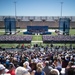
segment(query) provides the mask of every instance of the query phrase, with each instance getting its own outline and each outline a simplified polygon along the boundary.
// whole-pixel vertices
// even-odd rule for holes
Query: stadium
[[[65,13],[62,14],[62,7],[63,3],[62,1],[60,2],[61,6],[61,15],[58,16],[52,16],[52,14],[53,12],[53,15],[58,15],[59,10],[58,12],[59,7],[56,0],[51,0],[47,2],[48,1],[42,0],[44,1],[40,0],[19,0],[14,2],[15,6],[15,15],[13,14],[12,1],[6,0],[8,1],[1,0],[0,5],[1,6],[2,6],[0,10],[1,10],[0,17],[0,75],[75,75],[75,24],[74,7],[73,5],[75,1],[71,5],[71,1],[69,2],[68,3],[64,9],[65,12],[67,13],[64,17]],[[49,4],[50,1],[53,4]],[[18,3],[18,4],[16,8],[16,3]],[[69,9],[65,9],[68,6]],[[71,10],[72,8],[72,12],[67,10]],[[8,11],[7,8],[10,8]],[[64,1],[66,4],[66,0]],[[58,7],[57,9],[54,7]],[[67,17],[67,14],[69,14],[68,16]],[[69,16],[70,15],[72,15],[74,16]],[[34,14],[38,13],[37,14],[37,15]],[[17,10],[18,8],[18,12]],[[33,11],[34,9],[34,13]],[[42,12],[42,14],[40,13]],[[50,14],[48,15],[48,13]],[[48,16],[44,16],[47,15]],[[64,5],[65,7],[65,4]],[[22,6],[19,6],[20,5]],[[38,7],[35,7],[36,6]],[[73,7],[70,7],[71,6]],[[21,10],[23,11],[20,11]],[[13,15],[10,15],[11,14]],[[29,15],[31,16],[28,16]],[[34,15],[36,16],[33,16]]]
[[[15,31],[15,35],[22,35],[22,36],[26,36],[28,38],[27,36],[29,36],[30,37],[30,41],[25,41],[23,40],[21,42],[19,41],[19,42],[14,42],[12,40],[10,41],[8,40],[9,42],[7,42],[7,43],[11,43],[11,41],[12,41],[12,43],[14,43],[15,44],[15,47],[18,43],[21,43],[21,44],[24,43],[24,44],[32,44],[33,45],[33,44],[40,44],[40,43],[46,44],[46,45],[49,44],[50,45],[52,43],[52,41],[47,41],[46,43],[45,40],[43,41],[43,38],[46,35],[46,36],[49,36],[50,35],[51,36],[52,35],[52,36],[55,36],[55,37],[58,36],[60,34],[59,30],[60,30],[59,20],[60,20],[61,16],[16,16],[16,19],[15,19],[15,16],[0,16],[0,29],[1,29],[0,34],[2,36],[3,35],[6,33],[6,30],[9,31],[8,28],[6,29],[6,26],[5,26],[5,19],[9,19],[10,18],[10,19],[13,19],[14,17],[16,23],[15,23],[15,29],[12,30],[11,32],[12,32],[12,34],[13,34],[14,31]],[[63,19],[68,18],[70,20],[70,27],[69,27],[69,32],[68,32],[68,35],[73,35],[74,36],[75,34],[74,34],[74,31],[75,31],[75,17],[74,16],[62,16]],[[56,46],[58,43],[60,43],[62,44],[65,45],[65,44],[68,44],[68,47],[70,44],[73,44],[74,47],[74,42],[75,42],[75,40],[74,41],[71,41],[72,39],[71,39],[70,42],[66,42],[67,41],[63,42],[63,40],[60,41],[59,42],[55,40],[54,44],[57,43]],[[28,29],[32,29],[32,30],[35,30],[32,33],[30,33],[31,31],[28,33],[27,31],[28,31]],[[0,43],[6,43],[5,39],[3,42],[1,40]],[[10,35],[11,37],[14,36],[14,35]],[[44,31],[44,28],[46,31]],[[43,33],[43,32],[46,32],[46,33]],[[1,45],[4,45],[4,44],[1,44]],[[12,44],[11,44],[11,47],[12,47]],[[12,21],[13,23],[14,21]],[[40,35],[41,33],[42,35]],[[18,36],[19,38],[20,36]],[[29,42],[29,43],[26,43]],[[28,28],[28,27],[30,27]],[[33,29],[33,28],[35,28]],[[37,28],[39,28],[37,29]],[[41,29],[41,28],[43,28]],[[64,29],[62,28],[62,29]],[[42,30],[40,31],[40,30]],[[56,33],[56,32],[58,32]],[[9,36],[7,35],[7,36]],[[17,37],[15,36],[15,37]],[[58,39],[60,39],[58,38]],[[10,29],[10,28],[9,29]],[[37,31],[36,31],[37,30]],[[42,34],[43,33],[43,34]],[[67,36],[67,35],[66,35]],[[8,38],[8,37],[7,38]],[[16,38],[17,39],[17,38]],[[45,43],[44,42],[45,42]],[[15,43],[16,43],[16,44]],[[9,46],[9,45],[8,46]]]

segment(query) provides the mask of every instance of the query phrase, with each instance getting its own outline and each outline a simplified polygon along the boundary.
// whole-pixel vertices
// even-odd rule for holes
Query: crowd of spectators
[[[24,35],[26,36],[18,35],[1,35],[0,37],[0,41],[31,41],[32,40],[32,36],[30,35]]]
[[[56,41],[75,41],[75,36],[65,35],[60,35],[54,36],[50,35],[52,36],[47,35],[43,35],[43,41],[53,41],[51,40]]]
[[[2,51],[0,51],[0,75],[4,74],[5,75],[75,75],[75,50],[73,49],[63,47],[62,46],[60,50],[60,47],[56,48],[54,48],[54,46],[49,47],[51,46],[42,47],[44,46],[38,46],[34,45],[36,46],[30,47],[30,50],[15,50],[15,51],[10,49],[8,52],[8,50]]]
[[[3,41],[8,41],[6,42],[11,41],[32,41],[32,36],[30,35],[20,36],[22,35],[1,35],[0,38],[1,43]],[[70,36],[66,35],[61,35],[55,36],[43,35],[42,39],[43,37],[43,41],[64,41],[75,42],[75,36],[72,36],[68,35]]]

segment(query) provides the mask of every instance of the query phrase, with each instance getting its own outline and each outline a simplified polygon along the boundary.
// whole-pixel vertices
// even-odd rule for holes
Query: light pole
[[[59,2],[61,3],[61,18],[62,16],[62,12],[63,2]]]
[[[16,1],[14,2],[15,6],[15,19],[16,17]]]
[[[14,2],[15,8],[15,14],[16,24],[17,26],[17,22],[16,13],[16,1]],[[15,34],[16,32],[16,27],[15,29]]]

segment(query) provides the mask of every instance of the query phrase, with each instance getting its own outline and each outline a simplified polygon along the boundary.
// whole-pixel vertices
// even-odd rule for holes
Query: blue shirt
[[[35,72],[35,75],[44,75],[44,71],[40,72]]]

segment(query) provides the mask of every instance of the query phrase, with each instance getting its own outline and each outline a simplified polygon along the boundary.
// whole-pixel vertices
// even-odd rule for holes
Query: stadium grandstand
[[[59,26],[59,18],[60,20],[61,16],[16,16],[16,27],[19,28],[24,28],[22,29],[28,28],[26,27],[30,25],[31,26],[48,26],[50,28],[54,28],[52,29],[60,27]],[[62,18],[69,18],[70,20],[70,28],[75,28],[75,16],[62,16]],[[15,16],[0,16],[0,28],[4,28],[5,27],[4,24],[4,19],[7,18],[15,18]]]

